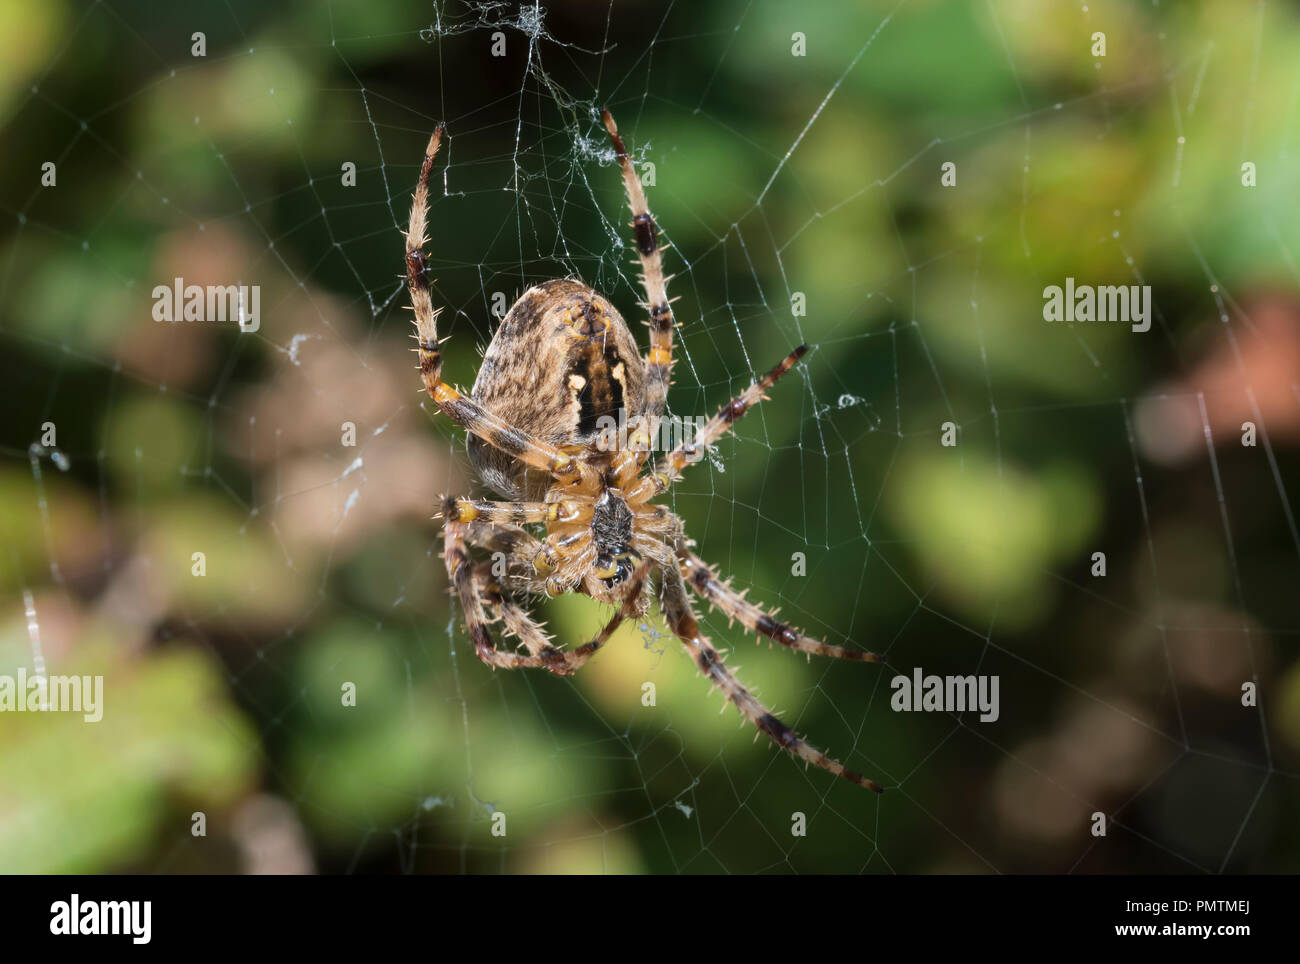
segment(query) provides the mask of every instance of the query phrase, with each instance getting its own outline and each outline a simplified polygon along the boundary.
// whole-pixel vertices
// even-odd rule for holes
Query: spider
[[[447,496],[442,503],[445,565],[478,658],[493,669],[540,668],[564,677],[577,672],[623,623],[649,609],[652,580],[657,580],[659,609],[704,676],[760,731],[794,756],[877,793],[881,787],[808,744],[761,703],[730,673],[718,651],[701,632],[687,589],[754,634],[797,652],[876,663],[877,655],[813,640],[742,597],[693,551],[680,517],[655,501],[807,352],[803,345],[725,405],[695,435],[648,468],[653,428],[662,416],[670,383],[675,322],[667,292],[657,227],[612,115],[606,109],[601,116],[613,144],[630,208],[650,331],[649,350],[643,360],[627,324],[608,299],[576,279],[551,280],[525,291],[502,320],[483,357],[471,394],[467,397],[442,378],[442,357],[425,253],[429,175],[446,131],[441,123],[431,135],[419,173],[405,238],[405,266],[423,385],[439,410],[467,432],[469,457],[483,483],[507,501]],[[618,609],[598,635],[573,649],[558,648],[518,600],[578,592]],[[621,409],[627,413],[627,441],[621,448],[596,429],[601,416]],[[488,628],[491,621],[519,642],[513,649],[497,647]],[[471,562],[470,547],[491,551],[496,561]]]

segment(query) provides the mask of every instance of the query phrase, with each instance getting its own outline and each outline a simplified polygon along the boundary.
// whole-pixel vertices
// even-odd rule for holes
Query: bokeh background
[[[1300,867],[1300,542],[1294,521],[1300,458],[1300,8],[1288,2],[754,2],[313,3],[0,0],[0,381],[0,673],[34,665],[23,591],[30,592],[48,672],[104,675],[105,718],[0,713],[0,870],[210,872],[1293,872]],[[753,741],[654,616],[628,627],[575,680],[487,671],[474,657],[446,591],[435,510],[441,492],[473,490],[463,437],[432,411],[412,366],[398,232],[429,129],[445,118],[451,139],[436,168],[430,252],[452,379],[467,387],[494,326],[493,307],[546,277],[578,275],[640,321],[623,197],[596,111],[607,103],[654,180],[650,203],[666,233],[681,330],[672,411],[706,415],[801,341],[815,350],[671,496],[704,556],[809,633],[882,652],[886,665],[826,664],[759,646],[714,614],[703,623],[747,680],[805,736],[888,788],[877,798]],[[1153,287],[1153,329],[1044,323],[1041,289],[1067,278]],[[260,284],[261,330],[152,321],[151,288],[179,276],[194,284]],[[1000,676],[1001,718],[892,712],[890,677],[923,671]],[[575,643],[608,615],[582,599],[544,606],[551,630]]]

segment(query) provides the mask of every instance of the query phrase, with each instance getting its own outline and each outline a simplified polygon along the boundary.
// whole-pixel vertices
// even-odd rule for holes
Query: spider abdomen
[[[645,395],[645,370],[636,343],[623,318],[607,299],[581,282],[558,278],[530,289],[515,303],[501,323],[484,356],[472,392],[473,399],[511,425],[558,447],[595,448],[607,418],[621,424],[641,411]],[[469,457],[486,484],[510,499],[541,499],[552,480],[473,435],[469,439]]]

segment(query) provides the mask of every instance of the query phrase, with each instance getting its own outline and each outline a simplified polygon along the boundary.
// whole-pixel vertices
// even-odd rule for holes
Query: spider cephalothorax
[[[405,259],[423,381],[439,410],[467,430],[470,458],[483,482],[508,502],[450,496],[442,503],[446,568],[480,660],[496,668],[540,668],[570,676],[602,646],[625,619],[646,613],[655,594],[662,614],[702,672],[755,727],[794,755],[862,786],[880,788],[806,743],[753,697],[726,667],[720,653],[700,631],[687,589],[751,631],[791,650],[862,661],[877,661],[875,655],[810,639],[733,591],[692,550],[679,516],[654,501],[805,354],[802,346],[724,407],[693,436],[650,466],[651,438],[664,409],[671,375],[674,322],[661,261],[658,230],[613,119],[606,110],[601,116],[613,143],[631,209],[651,335],[644,360],[623,318],[608,300],[578,280],[550,280],[525,292],[504,318],[488,347],[469,398],[441,379],[442,361],[424,251],[429,176],[445,130],[441,124],[430,139],[417,183],[406,240]],[[520,602],[533,595],[578,592],[619,608],[597,637],[573,649],[557,648]],[[487,627],[496,621],[523,649],[497,648]],[[624,413],[626,429],[614,443],[601,424]],[[469,557],[471,546],[492,554],[476,563]]]

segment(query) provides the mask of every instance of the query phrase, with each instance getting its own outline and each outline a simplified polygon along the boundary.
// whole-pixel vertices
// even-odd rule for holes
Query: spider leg
[[[504,625],[507,633],[517,638],[533,657],[541,657],[556,649],[552,639],[537,621],[532,618],[525,609],[512,599],[506,597],[504,588],[493,573],[493,562],[483,562],[474,567],[473,575],[476,588],[489,609]]]
[[[585,523],[590,521],[594,510],[593,504],[584,499],[543,502],[502,502],[462,497],[448,497],[443,500],[442,516],[450,522],[469,522],[479,520],[492,524],[517,526],[522,524],[551,522],[570,523]]]
[[[643,272],[642,283],[645,294],[651,332],[650,347],[645,360],[646,374],[646,393],[643,414],[658,418],[663,412],[670,382],[675,321],[667,294],[667,279],[664,274],[658,238],[658,228],[650,212],[641,182],[633,168],[614,119],[608,110],[602,110],[602,119],[614,146],[633,219],[632,225]]]
[[[700,557],[688,551],[679,553],[679,564],[684,581],[699,595],[731,619],[736,619],[750,632],[769,639],[792,650],[836,658],[868,662],[880,662],[880,657],[873,653],[830,644],[805,636],[798,630],[778,620],[758,606],[750,602],[722,581]]]
[[[598,473],[583,459],[565,453],[554,446],[539,440],[484,408],[472,399],[464,396],[446,382],[440,381],[432,385],[426,376],[425,381],[427,390],[442,412],[469,432],[519,461],[548,473],[562,481],[578,480],[585,486],[595,488],[599,478]],[[420,352],[424,353],[424,341],[422,335]]]
[[[541,668],[560,676],[571,676],[597,651],[605,644],[622,622],[634,615],[637,601],[649,564],[644,561],[634,575],[623,604],[595,638],[570,651],[564,651],[554,646],[550,638],[524,610],[505,596],[502,587],[491,578],[491,563],[472,566],[467,553],[468,528],[464,523],[449,522],[444,527],[445,560],[450,582],[457,592],[477,657],[488,666],[506,669]],[[507,629],[519,638],[529,652],[525,654],[496,648],[483,615],[485,606],[501,618]]]
[[[682,443],[657,463],[654,474],[648,477],[659,491],[667,488],[670,479],[677,478],[688,464],[699,461],[708,447],[713,444],[754,405],[765,398],[765,394],[807,351],[806,345],[795,349],[776,366],[721,408],[692,438]]]
[[[538,654],[526,654],[496,649],[486,623],[483,612],[485,603],[475,579],[474,570],[466,551],[465,526],[461,523],[446,523],[444,527],[444,556],[449,579],[459,598],[471,640],[478,658],[489,667],[508,669],[531,668],[543,668],[557,675],[568,675],[573,671],[566,668],[566,654],[548,643]]]
[[[674,569],[665,569],[662,610],[669,625],[687,649],[699,669],[725,696],[747,720],[779,746],[806,761],[855,784],[877,792],[882,790],[875,782],[854,772],[810,745],[774,715],[747,690],[725,666],[720,655],[700,630],[680,574]]]
[[[540,541],[519,526],[478,520],[462,524],[465,543],[470,545],[502,553],[509,567],[514,567],[510,577],[517,582],[525,582],[536,575],[535,560],[537,555],[544,547]],[[537,586],[529,585],[527,591],[540,591],[540,580]]]
[[[437,334],[436,319],[441,309],[434,309],[427,274],[428,268],[424,250],[428,209],[428,180],[445,131],[445,125],[440,123],[431,136],[422,164],[411,208],[408,229],[404,236],[406,244],[405,262],[408,288],[415,317],[422,373],[428,385],[437,385],[441,380],[442,359]]]
[[[588,524],[592,507],[581,499],[544,503],[502,503],[458,497],[445,497],[442,514],[446,524],[463,526],[467,544],[503,553],[517,568],[511,575],[514,583],[526,583],[529,591],[555,596],[575,589],[598,555]],[[520,522],[553,522],[558,519],[562,522],[542,542],[522,528]]]
[[[596,557],[596,550],[591,544],[589,532],[580,528],[567,534],[556,532],[543,543],[516,524],[479,518],[467,522],[455,514],[448,516],[444,507],[444,515],[450,523],[464,527],[465,543],[504,554],[511,584],[528,592],[554,596],[571,590],[579,581],[582,573]]]
[[[548,472],[560,479],[581,479],[585,482],[595,481],[595,472],[582,461],[516,428],[465,396],[441,378],[443,364],[437,329],[438,309],[434,308],[429,284],[427,260],[424,251],[429,196],[428,183],[433,164],[445,132],[445,126],[439,123],[428,143],[413,197],[408,228],[405,234],[405,260],[407,283],[413,311],[421,374],[427,392],[443,413],[470,432],[497,448],[532,467]]]
[[[605,644],[622,622],[636,615],[636,607],[649,566],[649,561],[642,563],[631,578],[626,595],[619,609],[596,637],[573,650],[569,655],[578,661],[579,666],[586,662],[590,657]]]

